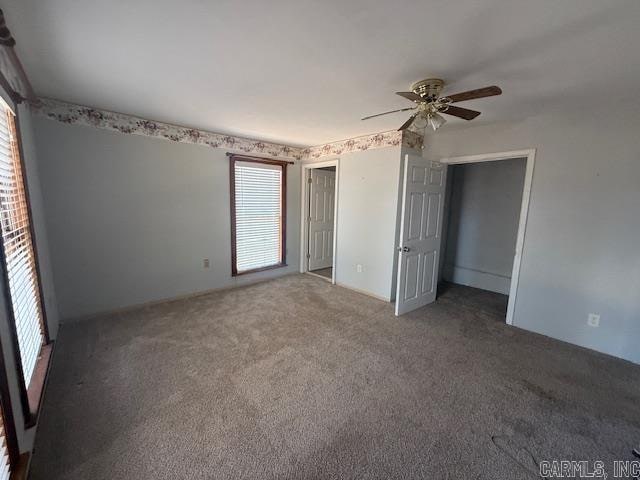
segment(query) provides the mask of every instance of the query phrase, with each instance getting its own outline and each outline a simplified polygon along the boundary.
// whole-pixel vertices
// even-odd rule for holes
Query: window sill
[[[29,410],[26,414],[25,427],[30,428],[36,424],[41,403],[48,374],[53,347],[53,342],[43,346],[35,366],[34,372],[27,391]]]
[[[247,274],[255,273],[274,269],[283,268],[289,266],[285,263],[281,263],[277,264],[264,267],[249,270],[238,272],[232,272],[232,276],[239,276]]]
[[[26,480],[27,478],[29,459],[30,461],[30,454],[26,452],[21,454],[15,467],[13,467],[10,476],[10,480]]]

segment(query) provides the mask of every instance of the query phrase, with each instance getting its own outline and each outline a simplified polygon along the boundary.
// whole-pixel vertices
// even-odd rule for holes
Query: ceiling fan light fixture
[[[428,116],[427,121],[428,125],[435,131],[439,128],[446,123],[446,119],[444,117],[437,113],[430,113]]]
[[[447,122],[441,113],[469,121],[479,116],[481,112],[456,106],[452,104],[464,101],[500,95],[502,91],[499,87],[494,85],[451,95],[440,96],[445,83],[441,78],[430,78],[414,83],[411,87],[411,91],[401,91],[396,94],[412,102],[412,106],[381,113],[364,117],[363,120],[403,111],[415,110],[416,112],[407,119],[398,130],[403,131],[409,129],[418,133],[422,133],[429,126],[434,132]]]
[[[422,130],[426,128],[428,124],[428,119],[426,118],[424,114],[419,114],[415,119],[413,123],[413,127],[418,130]]]

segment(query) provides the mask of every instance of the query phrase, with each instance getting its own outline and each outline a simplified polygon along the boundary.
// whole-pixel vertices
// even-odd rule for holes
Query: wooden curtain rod
[[[38,99],[22,65],[14,49],[16,42],[7,26],[3,11],[0,8],[0,46],[5,49],[10,62],[11,62],[25,90],[24,92],[17,92],[10,87],[9,93],[17,104],[24,99],[33,103],[37,103]],[[0,72],[3,78],[2,84],[6,88],[10,84],[2,72]]]
[[[231,158],[244,158],[250,160],[256,161],[260,161],[265,163],[284,164],[293,164],[296,162],[286,160],[282,160],[273,158],[269,158],[253,156],[246,155],[229,152],[227,152],[226,155]]]

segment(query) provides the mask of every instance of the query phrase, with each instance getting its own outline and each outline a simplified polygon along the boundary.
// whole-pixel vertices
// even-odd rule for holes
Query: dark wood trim
[[[18,463],[20,454],[18,445],[14,414],[10,394],[8,380],[8,376],[3,349],[0,341],[0,393],[2,412],[4,418],[5,436],[10,465],[13,469]]]
[[[39,404],[32,409],[29,399],[29,389],[30,385],[26,385],[21,357],[13,307],[6,267],[6,257],[3,245],[0,241],[0,259],[4,285],[3,289],[9,315],[9,327],[16,366],[16,373],[18,377],[18,384],[21,404],[23,412],[25,428],[29,428],[35,425],[39,410]],[[36,269],[36,278],[38,285],[39,300],[42,316],[42,329],[45,345],[50,343],[44,303],[35,236],[33,229],[33,222],[27,181],[27,177],[22,146],[22,137],[19,128],[17,108],[14,114],[15,129],[17,140],[19,159],[27,206],[27,213],[29,217],[29,226]],[[39,391],[43,386],[30,382]],[[44,353],[41,348],[40,357]],[[41,397],[41,391],[37,398]]]
[[[282,216],[281,227],[281,263],[286,265],[286,254],[287,250],[286,243],[286,236],[287,228],[286,230],[287,218],[287,170],[286,166],[283,166],[282,171],[281,205],[281,212]]]
[[[35,367],[29,387],[27,390],[29,405],[33,424],[35,424],[43,397],[46,383],[48,378],[54,346],[54,342],[50,342],[42,347],[40,354]]]
[[[229,164],[230,166],[230,209],[230,216],[231,222],[230,226],[231,236],[231,271],[233,277],[238,275],[237,267],[236,224],[236,211],[235,206],[236,206],[235,183],[235,157],[231,155]]]
[[[235,160],[239,160],[249,162],[263,163],[277,165],[288,165],[296,163],[292,161],[260,157],[238,154],[227,152],[226,155],[235,159]]]
[[[25,424],[32,420],[30,412],[26,384],[25,386],[24,372],[18,344],[18,338],[16,329],[15,318],[9,284],[9,280],[6,265],[7,267],[4,245],[0,238],[0,270],[2,270],[3,288],[2,288],[5,301],[11,342],[15,365],[15,369],[18,380],[19,395]],[[5,112],[0,112],[1,115]]]
[[[286,267],[286,225],[287,211],[286,207],[287,185],[287,165],[294,162],[284,161],[226,153],[230,158],[230,174],[229,178],[230,196],[231,240],[231,273],[233,277],[268,270]],[[236,221],[236,213],[235,205],[236,201],[235,188],[235,161],[251,162],[272,165],[276,165],[281,167],[282,174],[280,198],[282,219],[280,237],[281,235],[281,250],[280,255],[281,261],[277,264],[250,270],[240,272],[237,270]]]
[[[238,272],[232,276],[240,276],[248,274],[256,273],[264,271],[282,268],[286,267],[289,265],[286,263],[280,263],[276,264],[263,267],[242,271],[243,272]]]
[[[18,461],[14,468],[11,472],[10,476],[10,480],[26,480],[28,475],[28,468],[30,457],[30,452],[26,452],[19,455]]]

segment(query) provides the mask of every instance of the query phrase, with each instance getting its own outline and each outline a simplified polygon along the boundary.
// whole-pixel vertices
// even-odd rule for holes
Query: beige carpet
[[[504,325],[505,296],[450,285],[435,304],[396,319],[391,305],[353,292],[308,275],[293,275],[266,283],[64,326],[60,333],[33,458],[31,480],[168,479],[504,479],[537,478],[537,461],[555,459],[597,460],[631,459],[630,450],[640,442],[640,367]]]
[[[332,277],[332,267],[327,267],[329,268],[325,268],[311,271],[314,274],[319,275],[329,279],[333,278]]]

